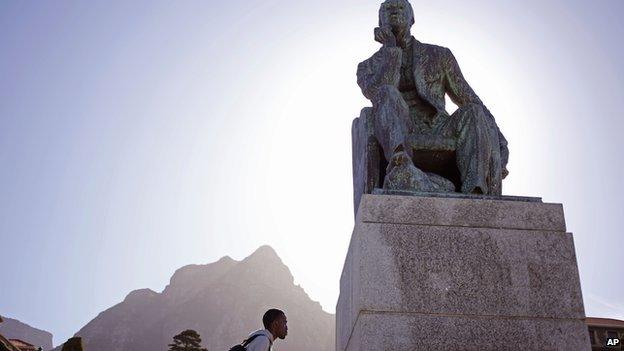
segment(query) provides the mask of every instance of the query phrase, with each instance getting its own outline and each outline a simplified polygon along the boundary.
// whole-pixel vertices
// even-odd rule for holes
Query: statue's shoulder
[[[455,60],[454,56],[449,48],[443,46],[425,43],[421,43],[417,41],[415,46],[420,47],[420,54],[428,57],[430,62],[434,62],[442,66],[446,66],[454,64]]]
[[[428,52],[435,54],[439,56],[447,56],[452,55],[451,51],[449,48],[438,45],[426,43],[423,43],[416,40],[416,45],[421,47],[423,51],[424,50]]]

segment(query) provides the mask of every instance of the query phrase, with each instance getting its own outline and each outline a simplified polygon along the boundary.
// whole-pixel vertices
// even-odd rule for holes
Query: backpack
[[[234,346],[228,351],[246,351],[246,346],[253,341],[256,337],[261,336],[267,336],[262,334],[261,334],[257,334],[245,340],[240,344]]]

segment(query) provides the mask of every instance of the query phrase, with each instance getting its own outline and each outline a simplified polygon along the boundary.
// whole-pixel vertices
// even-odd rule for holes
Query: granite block
[[[344,351],[420,351],[445,350],[490,351],[520,350],[525,351],[551,351],[590,350],[587,328],[582,320],[568,319],[564,320],[558,319],[504,318],[493,317],[410,314],[375,312],[366,311],[360,314],[351,339]]]
[[[585,317],[572,233],[565,233],[562,205],[511,201],[365,195],[362,200],[341,277],[339,298],[336,310],[336,350],[373,350],[367,346],[355,347],[368,337],[366,326],[377,323],[383,329],[385,316],[410,316],[409,323],[415,328],[432,328],[431,324],[455,327],[455,332],[465,336],[491,326],[500,333],[507,328],[523,328],[519,338],[540,336],[539,346],[550,333],[575,333]],[[383,350],[429,350],[444,340],[431,340],[429,346],[402,347],[400,342],[412,334],[395,334],[397,348],[383,346]],[[482,348],[462,348],[456,343],[452,349],[501,349],[501,343],[477,338],[474,344]],[[559,341],[553,341],[550,349],[559,351]],[[524,349],[533,349],[533,344],[523,343]],[[384,333],[371,331],[372,335],[386,337]],[[582,336],[571,334],[567,338],[576,339]],[[363,324],[363,313],[368,320]],[[576,347],[569,350],[584,350]],[[400,330],[406,326],[395,326]]]
[[[356,222],[390,223],[397,224],[414,224],[444,226],[478,227],[482,228],[566,231],[562,205],[537,202],[513,201],[457,198],[403,196],[395,195],[374,195],[366,194],[362,196]]]
[[[570,233],[455,227],[440,227],[368,223],[360,223],[356,231],[354,263],[357,267],[357,275],[352,275],[351,290],[358,294],[359,307],[366,309],[396,311],[414,311],[432,313],[451,313],[513,315],[540,317],[582,318],[584,313],[572,238]]]

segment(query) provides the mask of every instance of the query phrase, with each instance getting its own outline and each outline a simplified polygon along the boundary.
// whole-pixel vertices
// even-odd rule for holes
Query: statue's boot
[[[413,165],[412,160],[406,152],[402,151],[398,151],[392,156],[387,169],[387,174],[384,180],[383,188],[387,190],[394,190],[418,192],[451,192],[455,190],[454,184],[450,181],[438,175],[425,173]]]

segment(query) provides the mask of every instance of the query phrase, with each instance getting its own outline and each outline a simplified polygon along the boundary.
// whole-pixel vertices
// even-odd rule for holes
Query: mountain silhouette
[[[0,324],[0,334],[9,339],[20,339],[38,347],[42,347],[44,351],[48,351],[52,349],[53,335],[46,331],[32,327],[18,320],[2,316],[2,321]]]
[[[160,293],[147,289],[136,290],[128,294],[124,301],[102,312],[75,334],[82,337],[86,351],[165,351],[173,336],[186,329],[194,329],[201,335],[202,345],[210,350],[227,350],[235,344],[239,343],[252,331],[262,328],[261,317],[268,308],[279,308],[285,311],[288,319],[289,333],[285,340],[278,340],[274,349],[282,351],[329,351],[334,349],[335,331],[335,320],[333,315],[323,311],[319,303],[312,301],[302,288],[296,285],[290,271],[271,247],[263,246],[240,262],[226,256],[213,263],[202,265],[187,265],[177,270],[170,279],[170,284]]]

